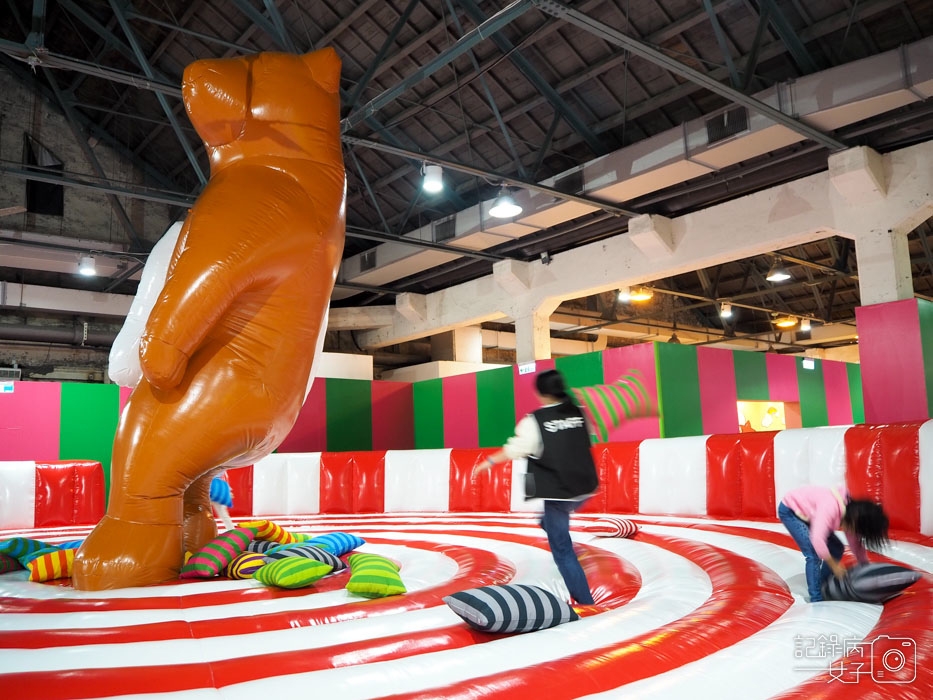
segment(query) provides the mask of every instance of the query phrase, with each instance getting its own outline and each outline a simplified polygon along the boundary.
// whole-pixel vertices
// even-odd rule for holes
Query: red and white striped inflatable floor
[[[576,518],[574,536],[598,604],[577,622],[525,635],[490,635],[470,630],[440,599],[451,592],[493,583],[516,582],[542,586],[567,597],[534,514],[397,514],[270,517],[293,531],[316,533],[343,530],[366,538],[364,549],[399,560],[408,595],[370,601],[353,598],[344,589],[347,571],[324,579],[311,588],[294,591],[270,589],[255,581],[218,580],[103,592],[79,592],[62,583],[30,584],[22,571],[0,576],[0,684],[4,698],[71,700],[108,697],[159,700],[231,700],[321,697],[345,700],[368,698],[621,698],[747,700],[770,698],[932,698],[933,686],[933,579],[929,575],[884,607],[853,603],[806,604],[802,556],[779,523],[636,515],[642,531],[633,539],[597,538],[578,529],[595,515]],[[930,573],[933,569],[931,539],[897,532],[886,557]],[[54,542],[84,537],[90,528],[0,531],[0,539],[23,535]],[[883,651],[899,640],[910,640],[903,664],[882,674]],[[853,669],[856,654],[871,650],[867,662]]]

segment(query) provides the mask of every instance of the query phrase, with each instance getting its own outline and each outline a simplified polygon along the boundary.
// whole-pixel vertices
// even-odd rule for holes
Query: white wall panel
[[[35,500],[36,466],[35,461],[5,461],[0,463],[0,528],[8,529],[17,528],[31,528],[35,526]]]
[[[646,513],[692,515],[706,515],[706,486],[707,478],[706,455],[706,443],[708,436],[643,440],[639,447],[639,512]]]
[[[816,429],[794,429],[779,432],[775,437],[774,444],[775,513],[784,494],[793,489],[809,483],[809,461],[810,457],[809,440],[810,432]]]
[[[253,465],[253,515],[286,514],[288,507],[288,459],[294,455],[286,454],[271,454]]]
[[[320,464],[321,452],[313,453],[287,454],[286,464],[287,486],[285,514],[298,515],[316,514],[320,512]]]
[[[933,421],[927,421],[919,428],[919,450],[920,454],[919,475],[920,505],[920,523],[921,533],[928,535],[933,535]]]
[[[385,459],[385,493],[384,500],[386,512],[420,511],[425,512],[446,512],[449,508],[450,478],[450,449],[437,449],[433,450],[388,450]]]
[[[810,434],[809,443],[809,464],[810,484],[829,487],[837,487],[845,484],[846,476],[846,464],[844,436],[851,426],[833,426],[807,429]]]

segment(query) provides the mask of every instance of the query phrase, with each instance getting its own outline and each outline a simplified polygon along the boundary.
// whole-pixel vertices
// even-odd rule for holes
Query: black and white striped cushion
[[[260,553],[265,553],[280,545],[276,542],[268,540],[253,539],[249,544],[246,551]]]
[[[584,523],[580,528],[585,532],[593,534],[600,537],[633,537],[638,531],[638,525],[631,521],[623,518],[612,516],[607,516],[592,522]]]
[[[316,560],[328,564],[332,566],[332,573],[345,569],[346,565],[343,561],[329,552],[313,545],[301,544],[295,545],[277,545],[274,550],[266,553],[266,564],[289,557],[302,557]]]
[[[838,579],[832,576],[823,584],[822,590],[824,600],[841,601],[850,601],[879,604],[895,597],[921,577],[919,572],[893,564],[883,563],[871,563],[851,567],[844,578]]]
[[[471,626],[479,630],[489,632],[518,633],[543,629],[579,619],[578,615],[569,605],[546,590],[535,586],[519,584],[508,584],[482,587],[459,592],[443,598],[445,603]]]

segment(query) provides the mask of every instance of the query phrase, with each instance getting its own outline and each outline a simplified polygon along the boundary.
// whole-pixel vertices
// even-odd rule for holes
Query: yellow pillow
[[[257,529],[256,539],[272,541],[281,544],[292,544],[299,541],[295,535],[285,530],[280,526],[268,520],[259,520],[239,524],[238,527],[247,527]]]
[[[267,585],[293,589],[308,586],[332,571],[332,566],[316,560],[302,557],[288,557],[267,564],[258,569],[254,574],[254,578]]]
[[[401,594],[407,591],[398,573],[400,567],[390,560],[379,555],[364,553],[351,554],[348,559],[351,569],[351,576],[346,586],[347,590],[363,597],[372,598]]]

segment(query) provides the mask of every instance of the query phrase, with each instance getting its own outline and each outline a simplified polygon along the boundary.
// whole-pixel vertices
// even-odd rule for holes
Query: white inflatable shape
[[[153,248],[149,255],[141,276],[137,292],[122,328],[115,340],[110,353],[108,374],[111,380],[120,386],[134,388],[142,377],[139,355],[139,344],[151,311],[155,304],[164,286],[166,276],[180,231],[182,227],[182,222],[176,222],[166,232]]]
[[[384,489],[384,512],[447,512],[449,508],[450,484],[450,449],[434,449],[409,451],[392,450],[386,451],[385,462]]]
[[[0,527],[5,529],[24,528],[33,528],[35,524],[36,466],[35,461],[5,461],[0,463]]]
[[[139,356],[139,344],[150,314],[158,300],[164,286],[168,270],[183,223],[175,222],[153,248],[147,259],[136,294],[123,326],[113,344],[109,358],[108,374],[111,380],[119,386],[135,388],[143,376]],[[329,315],[329,307],[325,312],[320,328],[326,331],[319,334],[309,375],[306,382],[305,399],[310,391],[323,349]]]

